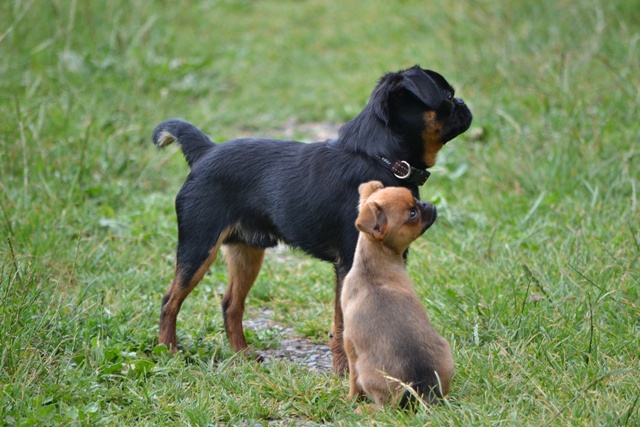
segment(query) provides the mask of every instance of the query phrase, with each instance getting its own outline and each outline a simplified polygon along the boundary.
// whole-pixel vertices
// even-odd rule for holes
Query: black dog
[[[354,227],[359,197],[358,186],[365,181],[378,180],[386,186],[405,186],[418,198],[418,188],[430,174],[425,169],[435,164],[436,155],[445,143],[468,129],[472,120],[471,112],[461,98],[454,98],[454,90],[439,73],[415,67],[383,76],[361,113],[341,128],[337,139],[314,143],[246,138],[215,144],[195,126],[177,119],[170,119],[158,125],[153,133],[153,143],[161,148],[177,140],[192,171],[177,196],[178,240],[175,276],[162,300],[159,341],[177,352],[176,319],[183,301],[201,280],[223,246],[229,273],[229,283],[222,305],[225,329],[232,348],[239,352],[247,348],[242,325],[245,299],[260,270],[265,249],[282,242],[301,249],[312,256],[333,263],[336,271],[334,328],[331,343],[334,370],[341,372],[347,368],[347,359],[343,348],[342,335],[343,324],[340,299],[342,281],[352,265],[359,231]]]

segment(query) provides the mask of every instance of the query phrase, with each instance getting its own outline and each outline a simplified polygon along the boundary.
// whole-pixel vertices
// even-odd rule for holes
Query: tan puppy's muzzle
[[[436,207],[432,204],[428,202],[422,201],[417,201],[417,205],[420,210],[422,219],[424,224],[422,231],[423,234],[427,229],[431,227],[435,221],[437,217],[437,211]]]

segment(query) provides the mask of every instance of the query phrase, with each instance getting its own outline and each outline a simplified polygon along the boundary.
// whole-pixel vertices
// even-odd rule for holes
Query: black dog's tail
[[[160,149],[176,141],[178,142],[185,158],[190,167],[205,153],[215,146],[209,137],[192,124],[180,119],[168,119],[159,124],[154,130],[152,136],[153,143]]]

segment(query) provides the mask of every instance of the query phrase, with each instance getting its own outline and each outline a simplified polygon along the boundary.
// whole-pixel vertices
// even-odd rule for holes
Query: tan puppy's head
[[[356,221],[356,227],[374,241],[379,241],[389,248],[398,253],[404,252],[409,245],[433,224],[437,216],[435,205],[415,199],[409,190],[403,187],[390,187],[384,188],[382,183],[378,181],[371,181],[360,185],[359,190],[360,196],[359,215]]]

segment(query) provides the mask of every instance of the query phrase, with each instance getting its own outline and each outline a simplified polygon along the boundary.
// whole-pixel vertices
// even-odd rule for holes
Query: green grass
[[[631,0],[426,2],[224,1],[104,1],[13,0],[0,2],[0,308],[0,425],[233,425],[280,424],[501,426],[640,425],[640,89],[640,3]],[[234,356],[225,339],[219,305],[227,276],[220,260],[186,302],[179,319],[179,339],[184,352],[172,358],[157,345],[159,302],[171,279],[176,233],[173,199],[189,169],[175,148],[158,153],[149,142],[152,128],[164,118],[179,116],[194,122],[219,142],[240,134],[276,133],[289,121],[342,123],[360,111],[380,74],[417,64],[443,72],[469,104],[475,115],[472,131],[447,144],[422,195],[439,206],[439,222],[413,246],[408,268],[434,325],[451,343],[457,368],[449,402],[414,414],[389,409],[367,416],[354,415],[346,379],[314,373],[290,364],[259,365]],[[265,306],[273,310],[277,321],[324,342],[332,322],[332,268],[294,251],[269,255],[248,301],[249,316]],[[252,346],[272,346],[272,337],[255,334]]]

